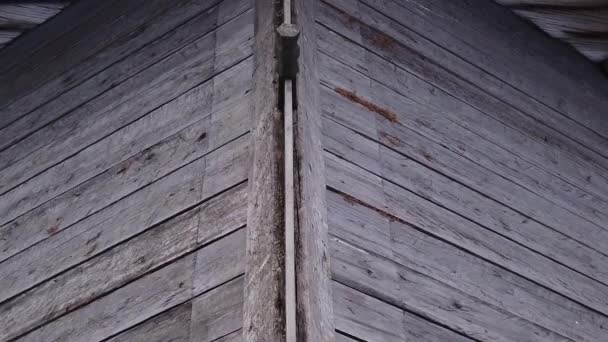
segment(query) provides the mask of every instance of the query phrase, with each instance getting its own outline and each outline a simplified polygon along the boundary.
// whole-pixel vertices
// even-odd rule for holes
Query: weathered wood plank
[[[608,233],[603,229],[558,206],[533,192],[519,186],[469,160],[460,157],[439,142],[421,135],[420,132],[430,128],[407,118],[409,110],[399,124],[394,124],[401,109],[400,105],[385,107],[377,105],[375,99],[385,99],[387,104],[391,103],[391,90],[370,80],[361,74],[351,72],[347,69],[341,67],[332,71],[333,75],[348,75],[335,84],[340,88],[351,91],[339,95],[335,92],[325,90],[322,97],[325,115],[340,123],[382,142],[413,159],[458,181],[465,185],[490,197],[560,232],[601,252],[607,249]],[[331,64],[338,67],[342,64]],[[397,137],[408,137],[402,139]],[[356,96],[352,97],[353,92]]]
[[[485,90],[490,84],[477,85],[466,81],[453,74],[452,67],[447,68],[442,64],[434,63],[418,53],[421,48],[414,44],[404,32],[383,23],[382,17],[365,17],[363,23],[356,22],[345,25],[336,24],[341,15],[358,15],[354,8],[346,14],[326,5],[323,23],[360,42],[348,50],[361,50],[351,60],[335,47],[352,43],[324,29],[319,30],[320,40],[325,42],[322,46],[324,51],[350,65],[356,66],[367,65],[363,72],[395,89],[410,87],[427,90],[408,93],[407,95],[421,103],[433,107],[456,112],[448,117],[468,128],[478,132],[489,140],[511,147],[518,144],[525,144],[528,148],[520,154],[558,176],[576,176],[582,189],[606,186],[590,177],[597,173],[597,178],[606,182],[604,175],[608,166],[605,152],[608,151],[608,139],[600,139],[605,148],[600,149],[605,153],[599,155],[572,141],[568,136],[551,129],[504,101],[513,97],[503,91],[498,97],[488,94]],[[505,126],[510,127],[499,135],[489,136],[487,131],[494,132]],[[376,29],[372,26],[367,26],[367,22],[379,22],[375,26],[379,26],[388,33]],[[570,129],[563,132],[574,136]],[[359,56],[365,58],[357,60]]]
[[[132,132],[129,138],[122,132],[117,133],[115,137],[106,139],[91,148],[92,152],[83,152],[81,160],[86,160],[97,156],[95,166],[103,166],[104,158],[98,157],[108,151],[120,156],[128,155],[149,144],[154,145],[115,165],[96,176],[76,186],[70,180],[61,185],[47,184],[54,187],[60,195],[8,223],[0,228],[0,260],[4,260],[14,254],[68,227],[142,187],[181,167],[247,132],[250,128],[250,97],[241,95],[249,84],[248,80],[238,75],[246,76],[252,64],[248,63],[233,69],[226,74],[216,77],[216,82],[208,82],[196,89],[186,96],[151,114],[146,119],[135,123],[123,131]],[[85,161],[80,165],[74,164],[71,172],[87,171]],[[155,144],[162,135],[174,133]],[[125,139],[131,139],[131,144],[125,145]],[[114,163],[117,159],[110,158],[108,164]],[[192,122],[190,126],[180,129]],[[237,76],[232,75],[236,71]]]
[[[542,195],[602,227],[608,219],[608,180],[605,175],[606,171],[560,150],[554,146],[539,142],[505,125],[443,91],[390,64],[360,47],[366,57],[366,61],[359,61],[367,67],[367,73],[388,86],[398,94],[409,97],[400,100],[387,97],[378,100],[383,106],[395,108],[398,121],[407,114],[407,119],[423,124],[422,132],[448,146],[459,146],[453,149],[468,158]],[[352,44],[336,35],[327,34],[328,43],[324,46],[331,47],[331,57],[342,58],[341,46]],[[445,80],[446,83],[453,83],[453,92],[461,92],[468,87],[453,80]],[[504,112],[506,116],[513,116],[508,110],[494,106],[498,101],[492,104],[491,112]],[[466,97],[475,99],[477,90],[472,89]],[[331,75],[323,80],[331,84]],[[394,55],[407,56],[407,52]],[[440,78],[435,72],[432,77]],[[388,105],[396,102],[400,105]],[[326,63],[333,63],[326,58]],[[479,102],[484,100],[478,96]],[[398,57],[407,60],[413,59]]]
[[[325,140],[324,147],[332,153],[357,165],[426,199],[442,206],[522,245],[603,283],[608,285],[608,257],[529,218],[424,166],[326,118],[323,122]],[[374,233],[375,238],[380,233]],[[366,217],[358,217],[362,220]],[[374,248],[374,252],[380,248]]]
[[[102,153],[110,159],[118,157],[120,158],[97,169],[91,159],[97,157],[83,151],[89,146],[114,145],[122,138],[119,146],[123,145],[131,135],[115,132],[120,129],[144,125],[149,119],[148,113],[152,111],[157,115],[171,107],[172,101],[182,95],[186,98],[196,92],[193,88],[209,79],[215,74],[225,70],[245,59],[251,52],[250,45],[245,43],[251,35],[250,27],[244,24],[253,18],[250,16],[241,16],[242,20],[221,28],[236,30],[235,42],[223,41],[230,46],[239,43],[244,45],[236,51],[232,48],[222,49],[217,46],[217,55],[214,55],[215,35],[209,36],[194,44],[188,49],[192,59],[180,65],[179,60],[167,59],[149,69],[148,77],[136,77],[104,94],[104,100],[94,102],[103,106],[103,110],[88,111],[92,108],[82,107],[82,111],[76,111],[29,137],[28,139],[43,139],[48,145],[31,153],[25,158],[3,170],[0,176],[2,180],[1,189],[5,191],[21,184],[3,195],[0,217],[7,220],[15,217],[61,193],[48,188],[49,184],[64,184],[71,174],[73,163],[79,158],[69,158],[76,154],[87,163],[89,172],[80,172],[73,176],[78,180],[73,186],[93,176],[106,169],[130,154],[121,156],[117,153]],[[138,83],[141,88],[137,89],[129,88],[130,81]],[[126,98],[116,98],[114,90]],[[172,121],[165,114],[163,122]],[[114,137],[105,142],[103,138],[109,136]],[[32,199],[31,190],[38,195]],[[166,68],[161,72],[153,68]],[[151,145],[148,141],[147,146],[143,144],[140,149]],[[129,148],[122,146],[122,153]],[[38,177],[30,178],[44,171]],[[218,58],[217,63],[213,63],[214,58]],[[137,143],[145,143],[142,138]],[[161,74],[153,74],[155,70]],[[246,68],[247,62],[241,67]],[[190,113],[191,117],[197,113]],[[163,139],[162,135],[156,139]]]
[[[162,5],[161,0],[154,0],[155,6],[140,6],[144,3],[139,0],[130,2],[112,1],[112,5],[100,10],[91,18],[76,29],[71,30],[49,44],[44,48],[23,59],[29,63],[20,63],[2,73],[0,77],[2,83],[13,81],[10,87],[5,86],[0,88],[0,96],[3,100],[0,106],[3,109],[37,86],[39,81],[47,80],[60,74],[75,64],[84,60],[99,51],[114,40],[119,38],[130,30],[135,30],[144,22],[160,12],[162,13],[167,7]],[[3,116],[2,126],[14,120],[14,116]],[[108,31],[104,34],[94,34],[104,29]],[[138,20],[137,15],[142,16]]]
[[[328,196],[330,232],[341,240],[363,247],[369,251],[395,261],[411,269],[424,274],[461,291],[522,318],[577,341],[596,341],[606,334],[607,327],[606,318],[508,271],[426,234],[391,217],[342,194],[329,191]],[[378,244],[367,241],[367,237],[372,234],[382,236],[383,244],[390,246],[378,248]],[[357,221],[353,222],[350,217],[358,217]]]
[[[332,242],[332,264],[333,276],[337,281],[381,299],[401,308],[421,315],[461,333],[479,340],[506,341],[569,341],[566,338],[470,296],[422,274],[375,255],[347,242],[334,238]]]
[[[30,29],[44,22],[58,13],[68,4],[64,2],[58,2],[56,3],[45,3],[4,4],[0,5],[0,28],[5,28]]]
[[[321,22],[356,42],[371,48],[376,52],[390,59],[414,74],[446,89],[451,89],[452,93],[481,108],[480,104],[488,108],[485,112],[516,128],[542,143],[556,146],[577,158],[601,165],[604,169],[608,168],[608,139],[601,136],[562,115],[475,66],[443,49],[374,9],[358,2],[335,0],[327,0],[333,6],[337,6],[339,10],[326,6],[320,19]],[[375,3],[382,13],[392,13],[400,9],[393,2],[379,1]],[[488,94],[483,97],[477,96],[462,96],[463,92],[456,84],[466,84],[466,89],[476,88],[477,93]],[[443,81],[452,78],[455,82]],[[498,99],[493,101],[490,96]]]
[[[326,204],[325,197],[325,174],[321,140],[321,112],[319,88],[318,63],[315,22],[318,4],[318,0],[293,0],[293,20],[300,33],[299,42],[298,72],[295,83],[297,105],[295,124],[296,191],[295,195],[296,207],[296,284],[297,340],[304,342],[334,342],[334,315],[332,306],[331,283],[329,260]]]
[[[232,337],[233,333],[242,327],[244,297],[243,296],[245,283],[243,277],[239,277],[193,300],[192,305],[192,315],[190,328],[191,334],[190,340],[200,342],[222,341],[222,338],[231,339],[237,337]],[[238,249],[244,253],[245,249],[245,234],[242,235]],[[241,259],[241,266],[244,267],[244,263]],[[230,269],[223,268],[227,271]]]
[[[53,80],[21,100],[27,108],[19,109],[15,104],[4,111],[28,113],[10,125],[0,130],[0,151],[40,128],[117,85],[178,50],[182,47],[243,12],[249,4],[247,0],[227,0],[204,11],[191,19],[183,18],[201,10],[201,6],[206,4],[199,1],[175,7],[176,13],[168,12],[166,21],[162,18],[152,24],[144,33],[151,29],[153,33],[165,34],[136,51],[131,50],[152,38],[144,37],[136,37],[118,42],[118,46],[109,48],[100,54],[75,67],[68,72]],[[20,154],[2,158],[1,168],[25,156]],[[98,73],[100,67],[119,57],[119,61]],[[179,21],[187,19],[185,23],[168,32],[167,25],[178,25]],[[50,102],[46,101],[43,105],[36,107],[42,100],[53,98]],[[60,90],[62,94],[55,96]],[[33,112],[29,109],[37,107]]]
[[[145,276],[85,306],[41,327],[22,337],[17,341],[37,341],[60,340],[81,341],[102,340],[125,330],[173,307],[185,302],[203,293],[195,291],[196,283],[194,279],[195,266],[208,272],[204,275],[200,275],[198,279],[218,279],[208,290],[223,291],[225,286],[220,279],[225,275],[232,279],[236,278],[243,274],[244,268],[244,259],[235,260],[223,258],[216,258],[212,260],[200,257],[213,244]],[[222,249],[221,254],[228,255],[235,252],[229,249]],[[224,239],[234,239],[238,235],[232,234]],[[212,265],[218,262],[225,262],[232,261],[221,265]],[[197,304],[195,300],[193,304],[193,311]],[[244,243],[240,249],[244,249]],[[204,299],[200,305],[204,305]]]
[[[191,342],[189,329],[192,306],[192,302],[188,302],[157,316],[118,335],[107,340],[109,342],[165,342],[169,341],[174,342]]]
[[[1,74],[21,63],[26,62],[28,57],[57,39],[62,37],[67,33],[93,17],[107,6],[112,4],[113,1],[105,1],[101,2],[92,0],[86,0],[73,3],[62,11],[58,16],[51,18],[44,23],[40,30],[32,31],[25,34],[17,41],[12,43],[11,46],[0,52],[0,74]]]
[[[17,341],[47,341],[51,340],[80,341],[99,341],[118,333],[155,315],[189,300],[192,296],[192,273],[195,255],[190,255],[157,271],[139,279],[102,298],[45,325],[18,339]]]
[[[280,342],[285,340],[284,265],[284,241],[283,174],[281,168],[283,161],[281,138],[282,121],[279,106],[279,90],[280,82],[278,73],[279,39],[275,31],[281,19],[279,11],[280,4],[272,1],[255,0],[254,49],[252,151],[253,162],[249,178],[248,205],[246,263],[243,317],[243,340],[252,342],[273,341]]]
[[[606,95],[606,79],[593,64],[564,44],[549,37],[529,25],[522,24],[522,19],[511,13],[509,9],[491,2],[480,3],[474,0],[467,0],[461,3],[447,2],[436,0],[424,0],[412,3],[384,0],[363,0],[375,8],[381,8],[388,4],[391,10],[384,13],[442,47],[457,55],[541,102],[603,136],[608,138],[608,129],[604,123],[604,108],[608,107],[608,95]],[[565,74],[563,70],[572,70]]]
[[[195,161],[152,184],[134,193],[91,216],[37,244],[34,248],[30,248],[3,262],[0,268],[0,302],[26,290],[62,271],[87,260],[115,245],[157,224],[246,179],[250,162],[249,143],[250,137],[245,135],[206,156]]]
[[[242,184],[231,190],[222,194],[183,214],[171,219],[133,239],[110,250],[0,305],[0,339],[11,339],[93,300],[129,282],[162,265],[170,262],[197,248],[236,230],[246,224],[246,184]],[[217,273],[218,279],[206,279],[207,286],[196,287],[194,292],[201,293],[208,289],[213,281],[220,281],[221,270],[198,269],[195,274],[195,284],[199,286],[200,281],[196,280],[209,272]],[[199,255],[201,257],[223,253],[217,248],[226,244],[223,239],[207,247],[208,251]],[[236,246],[234,257],[242,258],[244,251],[244,230]],[[208,258],[199,263],[212,260]],[[221,264],[230,264],[225,261]]]
[[[471,340],[450,331],[388,304],[337,282],[333,282],[334,303],[336,314],[336,325],[338,329],[347,333],[352,336],[368,341],[430,341],[434,342],[447,341],[463,342]]]
[[[602,313],[608,312],[608,286],[602,284],[584,276],[503,237],[495,234],[480,226],[454,213],[432,203],[378,177],[354,165],[338,159],[330,154],[326,154],[327,185],[378,208],[383,208],[391,214],[417,227],[434,236],[438,237],[485,259],[495,263],[551,289],[567,297]],[[369,193],[370,188],[382,195],[374,196]]]

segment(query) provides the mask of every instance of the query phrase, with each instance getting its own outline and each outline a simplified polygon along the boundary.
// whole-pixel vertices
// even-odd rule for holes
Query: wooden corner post
[[[255,0],[255,16],[253,114],[252,144],[253,162],[249,182],[248,227],[243,336],[244,341],[297,342],[334,342],[334,333],[326,213],[324,164],[321,143],[319,89],[316,61],[317,56],[314,14],[317,0]]]
[[[295,83],[296,94],[295,127],[296,191],[296,264],[298,341],[317,342],[327,342],[334,341],[334,320],[331,291],[325,178],[321,126],[320,89],[317,55],[315,20],[317,0],[291,0],[293,4],[293,21],[300,33],[299,40],[298,72]]]

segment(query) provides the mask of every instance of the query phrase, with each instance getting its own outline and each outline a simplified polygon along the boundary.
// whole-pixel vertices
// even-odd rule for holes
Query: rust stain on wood
[[[60,225],[56,224],[47,229],[47,233],[50,235],[52,235],[56,234],[59,230],[59,226]]]
[[[395,123],[399,122],[397,115],[394,113],[371,102],[360,97],[355,93],[342,88],[337,87],[333,90],[340,95],[348,99],[353,102],[357,103],[374,112],[380,115],[389,121]]]
[[[397,137],[391,135],[385,132],[380,131],[379,134],[379,135],[391,144],[391,145],[398,146],[401,144],[401,140]]]
[[[380,31],[374,30],[370,30],[369,35],[369,39],[373,45],[379,48],[386,50],[391,50],[397,45],[397,41],[395,39]]]

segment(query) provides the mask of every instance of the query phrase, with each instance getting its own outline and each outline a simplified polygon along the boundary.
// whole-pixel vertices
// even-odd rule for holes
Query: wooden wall
[[[250,95],[252,68],[253,15],[250,0],[159,0],[107,1],[81,0],[90,4],[70,7],[58,15],[67,19],[85,16],[86,20],[64,23],[60,33],[52,30],[34,31],[2,51],[0,94],[0,341],[239,341],[241,336],[248,177],[250,166]]]
[[[608,332],[608,80],[589,63],[526,25],[510,26],[504,23],[522,23],[513,14],[491,2],[473,1],[323,0],[317,18],[329,228],[336,328],[340,341],[603,341]]]

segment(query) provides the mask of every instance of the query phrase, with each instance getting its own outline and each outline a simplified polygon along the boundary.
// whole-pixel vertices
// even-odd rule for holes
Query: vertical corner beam
[[[298,342],[333,342],[335,338],[335,331],[331,289],[331,278],[329,262],[329,252],[326,197],[325,172],[322,144],[320,96],[320,86],[318,72],[317,39],[315,17],[318,0],[292,0],[293,21],[299,32],[299,41],[298,71],[295,82],[296,109],[294,122],[295,126],[296,218],[296,254],[297,324]]]
[[[279,42],[275,31],[281,19],[279,4],[274,0],[255,0],[254,39],[254,54],[252,136],[252,165],[249,178],[248,195],[247,230],[243,319],[243,340],[248,342],[285,341],[284,268],[284,227],[282,125],[280,106],[279,75]]]
[[[247,241],[243,337],[248,342],[268,341],[277,342],[334,342],[334,330],[329,261],[325,177],[321,139],[321,121],[315,25],[316,0],[255,0],[253,100],[253,122],[252,139],[253,163],[249,180]]]

